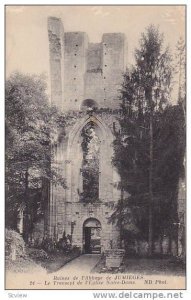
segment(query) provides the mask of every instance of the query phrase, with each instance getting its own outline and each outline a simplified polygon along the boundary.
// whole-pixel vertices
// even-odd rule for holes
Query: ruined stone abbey
[[[73,111],[79,116],[67,128],[67,133],[63,140],[59,141],[54,148],[56,162],[62,172],[67,184],[67,190],[59,185],[52,185],[50,189],[50,196],[45,223],[45,232],[50,237],[61,238],[64,232],[72,236],[72,244],[80,247],[83,253],[99,253],[111,247],[118,247],[119,241],[119,230],[116,225],[109,221],[114,206],[120,197],[119,191],[116,187],[119,180],[118,175],[112,164],[113,146],[113,131],[117,124],[115,114],[108,113],[108,110],[117,111],[119,107],[119,89],[122,82],[122,75],[125,65],[125,37],[123,33],[104,33],[100,43],[90,43],[86,32],[65,32],[61,20],[54,17],[48,17],[48,31],[50,58],[51,96],[51,103],[66,113]],[[84,133],[89,135],[89,146],[83,143]],[[88,194],[91,199],[83,201]],[[93,179],[89,183],[87,192],[87,181]],[[90,168],[93,173],[86,173]],[[83,174],[88,174],[85,179]],[[93,172],[91,167],[93,161]]]

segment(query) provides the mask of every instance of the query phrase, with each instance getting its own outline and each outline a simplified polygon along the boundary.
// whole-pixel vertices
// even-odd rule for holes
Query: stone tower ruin
[[[122,78],[122,72],[124,71],[125,61],[125,37],[123,33],[107,33],[103,34],[101,43],[90,43],[87,34],[84,32],[64,32],[63,26],[61,20],[57,18],[51,17],[48,20],[48,32],[49,38],[50,60],[51,88],[51,97],[52,103],[64,111],[73,110],[80,110],[85,100],[90,99],[94,100],[99,108],[118,108],[119,104],[118,97],[118,90],[121,84]]]
[[[71,236],[72,244],[80,247],[82,252],[89,253],[95,253],[102,252],[111,247],[118,247],[119,241],[119,230],[116,224],[109,221],[115,205],[120,197],[119,191],[116,186],[119,180],[119,176],[112,164],[113,148],[112,143],[114,137],[113,133],[117,125],[116,115],[119,110],[119,89],[122,82],[122,75],[125,65],[125,37],[123,33],[104,33],[100,43],[90,43],[86,32],[65,32],[60,18],[48,17],[48,31],[50,58],[51,96],[51,103],[57,107],[65,113],[74,112],[77,116],[67,127],[65,137],[57,143],[54,149],[55,159],[67,184],[67,190],[59,185],[52,185],[50,189],[50,197],[46,215],[45,232],[50,237],[62,238],[63,232]],[[97,158],[96,193],[92,194],[92,200],[84,203],[85,183],[83,176],[84,160],[87,161],[88,156],[84,159],[83,138],[83,132],[86,128],[97,142]],[[93,156],[89,155],[89,162],[92,162]]]

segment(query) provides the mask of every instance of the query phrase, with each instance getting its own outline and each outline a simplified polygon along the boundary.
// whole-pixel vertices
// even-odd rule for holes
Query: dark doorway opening
[[[84,252],[87,254],[100,254],[101,252],[101,225],[99,221],[95,219],[89,219],[84,223],[83,230],[84,249]]]
[[[84,227],[85,240],[85,244],[84,249],[85,247],[85,253],[91,253],[91,249],[92,251],[91,246],[91,227],[86,227],[85,229]]]

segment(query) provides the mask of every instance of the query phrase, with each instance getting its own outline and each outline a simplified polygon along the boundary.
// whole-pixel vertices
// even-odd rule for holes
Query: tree
[[[124,211],[129,207],[134,211],[134,222],[139,227],[146,238],[148,238],[149,246],[149,255],[152,255],[153,249],[153,242],[155,237],[156,217],[158,213],[157,205],[161,207],[160,202],[165,203],[163,192],[163,185],[158,184],[161,180],[157,173],[157,169],[161,163],[161,153],[158,152],[159,145],[157,143],[159,133],[161,133],[161,122],[164,111],[168,109],[170,96],[172,71],[171,62],[172,58],[167,47],[165,50],[163,46],[164,41],[163,36],[155,26],[150,25],[145,32],[141,36],[139,49],[135,49],[135,66],[128,70],[124,75],[124,81],[121,90],[121,95],[123,116],[120,120],[121,132],[116,134],[116,139],[114,143],[114,147],[115,153],[113,161],[118,170],[121,177],[121,188],[126,191],[128,196],[123,200]],[[126,214],[124,212],[124,222],[129,223],[125,218]],[[119,204],[118,213],[121,210]],[[164,162],[168,165],[168,160]]]
[[[175,57],[175,67],[174,65],[175,72],[178,76],[178,104],[179,102],[182,106],[184,113],[185,116],[186,112],[186,64],[185,47],[185,43],[182,37],[180,37],[178,41],[177,41]]]
[[[162,109],[164,103],[165,105],[169,97],[169,89],[171,77],[171,68],[169,67],[170,57],[168,51],[162,52],[163,37],[155,27],[151,25],[147,30],[147,34],[142,36],[141,45],[140,50],[136,50],[136,57],[137,65],[139,69],[140,73],[140,78],[141,86],[144,91],[145,101],[147,105],[149,117],[149,238],[148,236],[149,244],[149,254],[152,255],[153,247],[153,175],[154,150],[153,135],[153,115],[158,109]]]
[[[180,115],[183,115],[183,129],[180,135],[180,145],[182,145],[184,159],[182,161],[182,171],[179,178],[178,199],[178,219],[177,223],[178,229],[178,255],[185,261],[186,248],[185,250],[185,213],[186,215],[185,208],[185,169],[186,151],[185,143],[186,113],[186,61],[185,46],[185,42],[181,36],[178,41],[176,46],[175,59],[175,64],[174,69],[177,76],[178,90],[177,97],[178,95],[178,102],[180,113]]]
[[[15,73],[10,76],[6,82],[5,98],[6,116],[6,225],[14,229],[17,229],[17,219],[20,212],[24,212],[24,230],[25,240],[27,241],[35,220],[44,213],[44,211],[48,195],[44,195],[46,189],[49,182],[59,177],[61,183],[64,184],[64,180],[56,169],[50,166],[52,160],[51,145],[53,142],[53,137],[56,133],[55,131],[60,126],[64,127],[65,124],[62,117],[55,108],[51,108],[48,103],[48,99],[46,93],[46,83],[44,77],[24,75],[20,73]]]

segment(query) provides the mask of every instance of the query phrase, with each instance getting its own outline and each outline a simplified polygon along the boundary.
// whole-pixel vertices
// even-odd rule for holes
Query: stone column
[[[64,64],[64,50],[63,46],[64,42],[64,31],[61,19],[53,17],[49,17],[48,20],[48,35],[49,41],[50,63],[50,67],[51,89],[51,103],[61,109],[63,108],[63,82],[64,72],[63,68]]]

